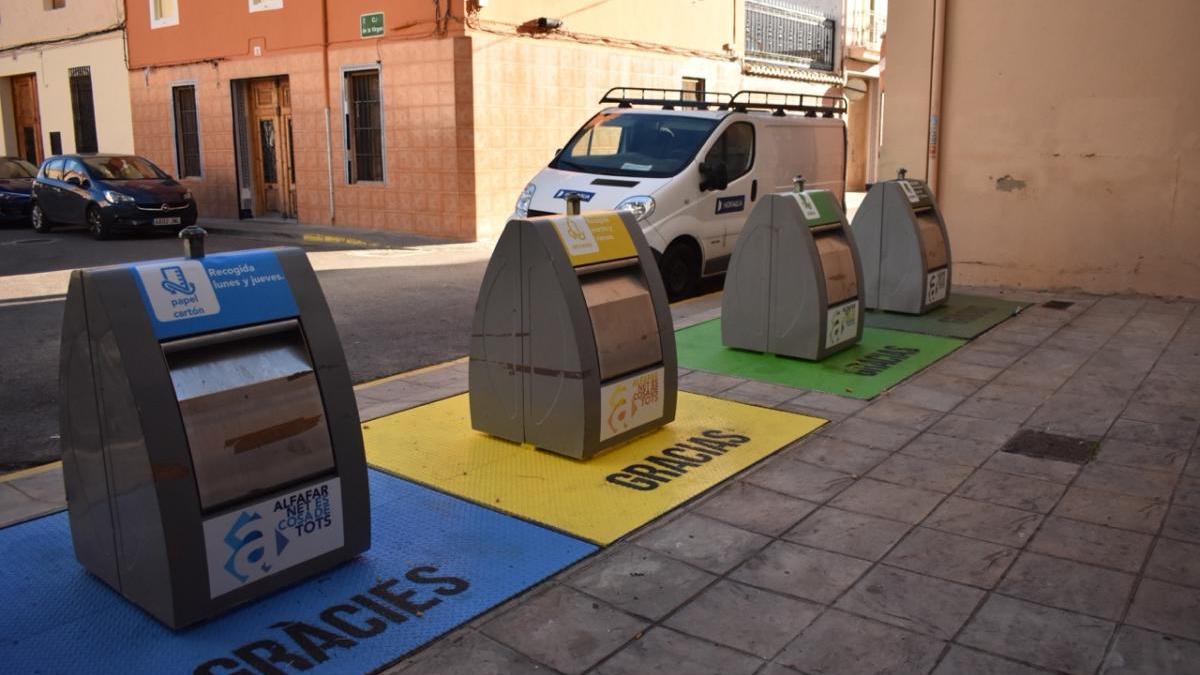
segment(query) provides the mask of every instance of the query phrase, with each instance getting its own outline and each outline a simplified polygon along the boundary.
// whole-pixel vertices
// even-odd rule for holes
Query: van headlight
[[[653,198],[649,196],[636,196],[625,199],[616,206],[616,210],[625,210],[633,214],[637,221],[641,222],[648,218],[653,212],[655,208],[655,202]]]
[[[523,218],[528,216],[529,207],[536,191],[536,187],[532,182],[526,185],[518,199],[515,206],[516,215]]]

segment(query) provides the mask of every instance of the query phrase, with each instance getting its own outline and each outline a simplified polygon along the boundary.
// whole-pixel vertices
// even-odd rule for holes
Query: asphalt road
[[[466,355],[471,315],[488,254],[485,246],[455,245],[392,250],[356,250],[327,246],[306,246],[339,329],[353,380],[359,383]],[[138,238],[96,242],[81,230],[64,230],[41,236],[28,229],[0,229],[0,396],[0,471],[51,461],[58,458],[57,355],[67,269],[179,256],[181,244],[173,237]],[[279,238],[213,234],[207,239],[206,250],[216,252],[287,244]]]

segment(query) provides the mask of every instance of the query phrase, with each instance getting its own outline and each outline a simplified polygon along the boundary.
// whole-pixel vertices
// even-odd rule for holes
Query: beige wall
[[[905,167],[913,178],[925,179],[930,85],[930,67],[934,14],[934,0],[901,0],[891,4],[887,18],[887,31],[884,43],[884,67],[881,79],[883,90],[883,128],[878,160],[878,179],[889,179],[895,176],[898,168]]]
[[[100,152],[132,153],[134,148],[128,73],[125,66],[123,38],[118,31],[82,41],[48,46],[38,50],[25,50],[0,56],[0,78],[33,72],[37,79],[44,156],[49,156],[51,149],[49,134],[53,131],[61,132],[64,152],[75,152],[75,136],[69,84],[69,68],[90,65],[98,146]],[[17,154],[16,139],[13,133],[13,114],[8,81],[4,80],[0,85],[5,94],[0,99],[0,119],[6,132],[0,137],[0,153],[12,155]],[[8,22],[8,15],[3,15],[0,22]]]
[[[1200,23],[1200,4],[1190,0],[1162,0],[1131,18],[1128,4],[1114,0],[1074,0],[985,3],[956,0],[948,4],[938,196],[948,223],[959,282],[1042,288],[1078,287],[1094,292],[1136,292],[1200,298],[1200,117],[1200,80],[1189,65],[1195,63],[1194,30]],[[921,83],[917,72],[929,72],[928,34],[896,28],[916,22],[896,15],[905,5],[893,2],[887,57],[888,95],[884,147],[893,163],[914,160],[895,149],[923,144],[926,127],[896,105],[898,82]]]
[[[525,24],[540,17],[557,18],[564,21],[561,31],[671,46],[686,49],[720,53],[726,43],[738,50],[743,38],[735,29],[745,27],[740,15],[745,12],[742,0],[609,0],[603,2],[592,0],[495,0],[479,10],[477,16],[482,27],[494,22],[510,27]]]
[[[120,23],[124,15],[124,0],[69,0],[64,8],[51,10],[45,0],[5,0],[0,7],[0,48],[50,39],[76,35],[113,26]],[[145,4],[147,0],[132,0],[139,1]]]

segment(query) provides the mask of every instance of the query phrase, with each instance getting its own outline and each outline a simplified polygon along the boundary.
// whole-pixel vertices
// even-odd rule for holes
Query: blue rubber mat
[[[596,550],[596,546],[371,470],[373,546],[365,555],[336,569],[196,627],[178,632],[169,630],[83,570],[74,557],[66,513],[61,513],[0,530],[0,550],[4,551],[0,580],[0,670],[12,673],[242,673],[276,672],[339,673],[368,672],[390,663]]]

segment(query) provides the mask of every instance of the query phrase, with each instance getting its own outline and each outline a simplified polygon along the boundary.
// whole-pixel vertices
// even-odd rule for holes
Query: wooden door
[[[291,126],[290,87],[286,77],[258,79],[251,81],[249,87],[251,140],[253,149],[256,202],[255,216],[271,212],[286,217],[295,217],[296,203]]]
[[[37,93],[36,74],[28,74],[10,77],[17,141],[17,151],[19,156],[36,165],[40,164],[43,158],[40,119]]]

